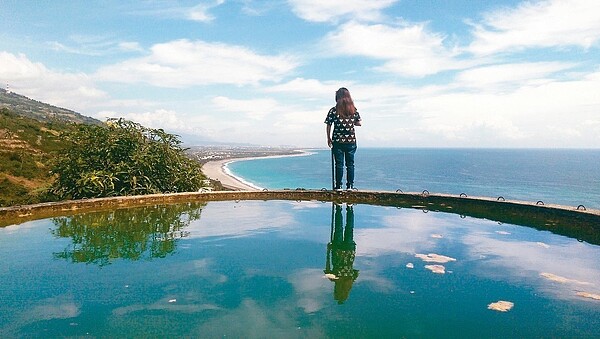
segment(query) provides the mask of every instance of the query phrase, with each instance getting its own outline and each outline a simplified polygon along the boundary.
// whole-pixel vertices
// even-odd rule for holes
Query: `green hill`
[[[49,173],[48,164],[54,153],[63,148],[64,144],[60,137],[61,133],[72,127],[72,123],[49,119],[47,122],[41,122],[35,119],[18,115],[6,108],[0,108],[0,206],[6,206],[39,202],[46,199],[38,194],[51,180]]]
[[[49,201],[63,198],[108,196],[118,194],[145,194],[157,192],[175,192],[187,190],[196,190],[204,183],[199,164],[186,154],[177,136],[169,134],[160,129],[150,129],[126,120],[115,120],[109,125],[69,110],[45,104],[11,92],[0,90],[0,207]],[[51,168],[57,175],[50,175]],[[67,142],[69,136],[75,140]]]
[[[74,111],[54,106],[35,100],[26,97],[13,92],[8,92],[4,89],[0,89],[0,108],[6,108],[10,111],[18,115],[38,120],[38,121],[43,122],[55,121],[55,120],[67,122],[91,124],[102,124],[102,122],[96,119],[82,115]]]
[[[0,207],[14,205],[40,202],[47,200],[43,195],[44,188],[52,181],[49,172],[49,162],[55,154],[66,146],[60,136],[64,132],[74,127],[73,123],[96,124],[103,124],[98,120],[84,116],[76,112],[46,104],[0,88]]]

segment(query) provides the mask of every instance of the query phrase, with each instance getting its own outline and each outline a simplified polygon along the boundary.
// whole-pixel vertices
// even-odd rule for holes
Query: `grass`
[[[19,115],[6,108],[0,108],[0,207],[22,204],[39,202],[47,200],[43,193],[44,189],[52,180],[49,170],[50,160],[67,145],[61,138],[61,134],[74,127],[72,123],[51,120],[44,122]]]

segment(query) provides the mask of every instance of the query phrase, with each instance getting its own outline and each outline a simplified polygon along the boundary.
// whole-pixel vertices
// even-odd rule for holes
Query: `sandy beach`
[[[231,190],[241,191],[255,191],[259,189],[249,185],[242,182],[233,176],[230,175],[226,172],[225,167],[228,163],[235,161],[243,160],[247,160],[249,158],[240,158],[238,159],[229,159],[213,161],[209,161],[202,166],[202,171],[207,177],[211,179],[220,181],[223,186],[224,187]]]
[[[229,159],[210,161],[206,163],[202,166],[202,171],[208,178],[220,181],[223,186],[228,189],[238,191],[254,191],[261,190],[261,188],[253,186],[243,182],[234,176],[230,175],[226,170],[227,164],[238,161],[266,158],[294,157],[299,156],[305,156],[313,153],[303,151],[302,153],[284,155],[280,155],[257,157],[233,158]]]

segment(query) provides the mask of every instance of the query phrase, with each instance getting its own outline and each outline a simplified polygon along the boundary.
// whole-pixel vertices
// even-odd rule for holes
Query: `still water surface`
[[[46,219],[0,228],[0,337],[119,336],[264,337],[474,337],[598,337],[600,331],[600,282],[600,247],[545,231],[445,213],[367,205],[340,206],[319,202],[255,201],[229,202],[142,207]],[[509,303],[507,312],[488,309],[501,300]]]

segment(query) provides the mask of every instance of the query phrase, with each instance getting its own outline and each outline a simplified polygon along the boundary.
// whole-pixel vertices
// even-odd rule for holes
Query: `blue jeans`
[[[353,187],[354,183],[354,156],[357,149],[357,145],[355,143],[351,144],[333,143],[332,151],[334,156],[335,162],[335,184],[336,188],[341,188],[343,179],[344,159],[347,172],[346,183],[346,187],[349,188]]]

